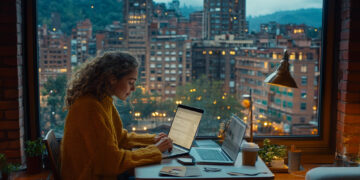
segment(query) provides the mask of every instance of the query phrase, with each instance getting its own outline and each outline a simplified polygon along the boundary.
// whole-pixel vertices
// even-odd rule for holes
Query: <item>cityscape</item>
[[[251,31],[249,27],[251,23],[246,17],[246,0],[203,0],[203,10],[190,12],[188,16],[181,15],[180,0],[173,0],[168,3],[157,3],[150,0],[122,0],[122,16],[101,28],[95,28],[91,17],[78,21],[70,31],[63,30],[62,13],[51,12],[51,22],[38,24],[38,53],[40,108],[40,124],[43,135],[50,129],[54,129],[61,137],[67,112],[63,109],[66,85],[72,74],[85,62],[107,51],[126,51],[135,56],[140,63],[137,89],[127,101],[116,100],[115,104],[121,116],[124,127],[129,131],[157,133],[168,131],[178,103],[205,109],[205,113],[201,121],[198,136],[220,136],[232,114],[236,114],[248,124],[253,120],[254,135],[265,136],[296,136],[317,135],[319,127],[318,116],[319,90],[320,92],[321,42],[322,28],[304,24],[287,23],[283,24],[273,21],[260,24],[259,31]],[[276,69],[283,57],[285,48],[289,53],[290,71],[296,82],[298,88],[288,88],[264,84],[264,79]],[[251,93],[253,118],[249,118],[249,109],[244,108],[242,96]],[[88,8],[97,8],[97,4],[90,4]]]

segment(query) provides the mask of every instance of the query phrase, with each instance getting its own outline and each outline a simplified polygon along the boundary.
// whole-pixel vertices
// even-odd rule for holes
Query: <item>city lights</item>
[[[62,14],[60,20],[56,16],[42,17],[40,22],[47,22],[38,26],[39,84],[40,100],[42,126],[51,120],[51,128],[62,128],[67,112],[60,112],[65,90],[54,89],[49,79],[65,76],[65,85],[76,69],[94,57],[107,51],[127,51],[139,61],[139,72],[134,91],[125,102],[114,98],[114,104],[121,115],[124,125],[128,130],[153,133],[168,128],[176,111],[176,106],[182,104],[206,109],[206,116],[199,128],[199,135],[211,136],[219,134],[213,130],[218,128],[219,123],[226,122],[231,114],[236,114],[248,123],[251,121],[255,136],[280,135],[317,135],[320,92],[320,82],[321,32],[324,27],[297,23],[289,24],[275,21],[260,23],[254,23],[252,18],[247,18],[246,6],[237,4],[244,1],[221,1],[220,5],[206,0],[202,10],[190,12],[185,16],[181,13],[183,9],[172,2],[161,4],[150,1],[129,2],[121,7],[124,11],[101,10],[102,4],[97,4],[97,10],[91,2],[82,8],[92,11],[88,19],[76,19],[70,22],[67,14]],[[301,88],[295,89],[270,86],[264,83],[265,77],[275,70],[282,60],[285,47],[289,53],[289,68],[297,83],[303,82]],[[240,96],[248,93],[250,88],[253,92],[251,101]],[[98,22],[99,17],[105,17],[104,21]],[[108,11],[110,15],[100,14]],[[55,98],[60,102],[52,103]]]

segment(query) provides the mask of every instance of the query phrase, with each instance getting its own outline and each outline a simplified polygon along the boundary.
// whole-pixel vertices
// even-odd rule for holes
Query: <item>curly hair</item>
[[[110,80],[113,77],[120,79],[136,70],[138,68],[139,64],[135,57],[127,53],[121,52],[105,52],[104,55],[96,57],[94,59],[83,64],[80,68],[72,77],[67,87],[65,99],[66,109],[69,109],[72,104],[80,97],[84,95],[92,95],[98,99],[98,100],[102,100],[105,96],[111,95],[112,88]]]

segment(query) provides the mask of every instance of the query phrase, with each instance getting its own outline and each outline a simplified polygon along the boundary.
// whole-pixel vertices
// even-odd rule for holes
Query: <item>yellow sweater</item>
[[[87,180],[98,179],[116,179],[117,175],[125,171],[138,166],[151,163],[161,162],[161,153],[157,147],[153,145],[155,135],[130,133],[123,129],[120,117],[114,105],[111,97],[107,97],[100,101],[90,96],[83,96],[78,99],[70,108],[68,115],[67,115],[61,149],[61,173],[62,179],[68,180],[81,179]],[[144,147],[133,151],[129,150],[134,147]]]

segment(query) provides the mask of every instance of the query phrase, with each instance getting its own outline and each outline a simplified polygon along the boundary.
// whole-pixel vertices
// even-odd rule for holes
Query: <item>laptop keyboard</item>
[[[226,161],[229,159],[227,158],[223,155],[224,154],[218,151],[219,150],[207,149],[196,149],[197,152],[203,160],[211,160]]]

